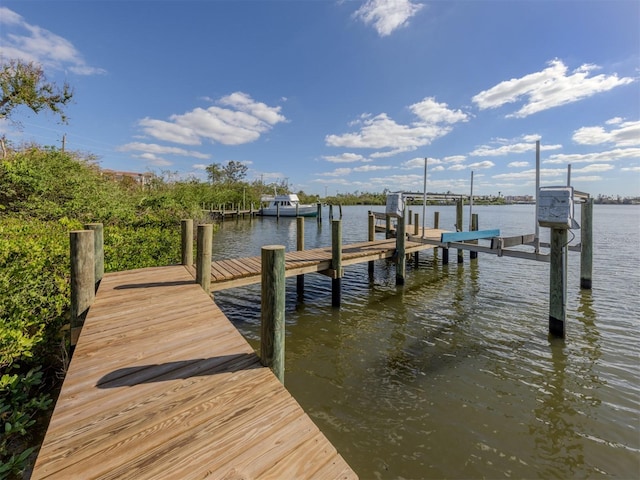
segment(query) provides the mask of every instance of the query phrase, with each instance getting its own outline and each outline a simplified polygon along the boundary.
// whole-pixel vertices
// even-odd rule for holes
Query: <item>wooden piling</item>
[[[102,223],[89,223],[84,225],[85,230],[92,230],[94,233],[94,243],[95,285],[95,290],[97,290],[104,274],[104,228]]]
[[[566,269],[567,237],[568,239],[567,229],[558,229],[552,228],[550,239],[550,272],[549,295],[549,334],[553,336],[564,338],[565,334],[566,304]]]
[[[322,222],[322,205],[319,201],[317,204],[317,222],[320,223]]]
[[[456,231],[459,232],[463,231],[463,213],[464,201],[461,197],[456,204]],[[463,253],[465,252],[461,249],[457,249],[457,263],[463,263],[464,259]]]
[[[375,241],[375,217],[370,210],[368,217],[368,241],[370,242]],[[368,273],[370,278],[372,278],[374,273],[374,261],[368,261]]]
[[[304,251],[304,217],[297,216],[296,221],[296,239],[297,251]],[[304,273],[296,276],[296,288],[298,300],[302,300],[304,296]]]
[[[444,265],[448,264],[449,260],[449,249],[447,248],[442,248],[442,264]],[[435,210],[434,215],[434,229],[439,229],[439,212]]]
[[[197,232],[196,274],[196,282],[208,293],[210,292],[211,274],[212,241],[213,229],[213,224],[205,224],[203,225],[198,225]]]
[[[280,216],[280,206],[279,202],[276,202],[276,219],[279,220]]]
[[[285,358],[285,247],[280,245],[268,245],[261,248],[261,332],[260,351],[261,363],[265,366],[270,367],[280,382],[284,384]]]
[[[478,231],[479,225],[478,218],[478,214],[472,214],[471,227],[472,231]],[[477,259],[478,255],[478,251],[470,251],[470,259]],[[477,241],[474,243],[478,243]]]
[[[414,217],[414,235],[417,236],[420,234],[419,219],[419,214],[415,212]],[[414,264],[416,267],[419,263],[419,251],[414,252]]]
[[[333,206],[331,203],[329,206],[329,221],[332,222],[333,220]]]
[[[402,285],[405,283],[406,269],[406,253],[405,255],[406,227],[405,222],[406,208],[403,212],[403,217],[397,217],[396,234],[396,251],[397,255],[396,264],[396,285]]]
[[[385,219],[385,238],[387,239],[391,238],[391,216],[388,214],[386,214]]]
[[[331,267],[333,271],[332,280],[332,306],[339,308],[341,304],[341,288],[342,266],[342,235],[341,220],[332,220],[332,258]]]
[[[181,264],[184,265],[189,266],[193,265],[193,219],[181,219]]]
[[[592,268],[593,246],[593,238],[592,234],[593,226],[593,198],[587,198],[581,207],[581,257],[580,280],[580,287],[583,289],[592,289]]]
[[[95,257],[94,234],[93,230],[70,231],[70,253],[71,299],[70,344],[73,348],[77,342],[86,315],[95,298]]]

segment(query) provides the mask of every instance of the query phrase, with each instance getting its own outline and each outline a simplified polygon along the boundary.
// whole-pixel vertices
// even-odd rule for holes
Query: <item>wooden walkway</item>
[[[212,262],[211,285],[211,291],[215,291],[257,283],[261,282],[261,256],[244,258],[219,260]],[[307,273],[328,273],[331,266],[332,249],[330,245],[329,247],[298,251],[290,251],[285,254],[285,276],[289,277]],[[343,245],[342,252],[342,267],[368,261],[393,257],[396,250],[396,239],[365,242]],[[418,242],[406,241],[405,250],[407,254],[435,247],[430,244],[423,244]],[[432,234],[439,239],[443,231],[430,229]],[[189,270],[195,278],[195,269],[190,266]]]
[[[134,270],[106,275],[84,325],[32,475],[32,479],[121,479],[187,479],[208,477],[213,479],[294,478],[342,479],[357,478],[352,470],[268,368],[262,367],[254,351],[183,266]]]

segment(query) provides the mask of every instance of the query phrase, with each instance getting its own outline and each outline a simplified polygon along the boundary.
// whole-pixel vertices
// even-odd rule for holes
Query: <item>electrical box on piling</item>
[[[395,217],[403,217],[404,211],[404,202],[403,193],[399,192],[387,194],[386,201],[386,214]]]
[[[557,187],[540,187],[538,194],[538,224],[543,227],[547,227],[557,229],[570,229],[578,226],[573,219],[574,206],[573,203],[573,187],[567,186],[561,186]]]

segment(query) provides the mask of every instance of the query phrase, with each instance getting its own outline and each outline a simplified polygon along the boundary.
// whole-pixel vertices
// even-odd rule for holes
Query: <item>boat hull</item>
[[[317,207],[313,205],[299,205],[297,216],[306,217],[317,217]],[[282,206],[279,210],[279,215],[285,217],[296,217],[296,208],[292,207]],[[264,207],[259,210],[258,215],[265,216],[277,216],[278,213],[276,207]]]

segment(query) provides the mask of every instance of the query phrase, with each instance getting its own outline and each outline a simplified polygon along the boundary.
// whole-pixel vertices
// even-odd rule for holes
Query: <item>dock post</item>
[[[296,231],[296,237],[297,251],[303,251],[305,247],[304,246],[304,217],[297,216],[296,221],[297,230]],[[296,288],[298,300],[302,302],[304,295],[304,273],[296,276]]]
[[[593,245],[593,235],[592,237],[593,224],[592,220],[593,216],[593,198],[587,198],[581,207],[581,257],[580,280],[580,287],[583,289],[592,289],[592,267]]]
[[[375,217],[370,210],[368,217],[368,241],[370,242],[375,241]],[[370,260],[368,263],[368,272],[370,279],[373,277],[374,271],[374,261]]]
[[[322,205],[319,201],[317,204],[317,222],[320,223],[322,222]]]
[[[276,202],[276,219],[279,220],[280,216],[280,207],[279,202]]]
[[[329,206],[329,219],[331,223],[333,220],[333,206],[331,203]]]
[[[193,265],[193,219],[181,219],[181,264],[187,266]]]
[[[332,306],[339,308],[341,304],[341,288],[342,266],[342,237],[341,220],[332,220],[332,258],[331,267],[334,272],[332,278]]]
[[[70,231],[71,302],[70,339],[70,346],[72,347],[76,345],[86,315],[95,298],[95,261],[94,230]]]
[[[553,336],[564,338],[565,334],[565,326],[566,310],[565,306],[566,296],[566,261],[567,239],[568,235],[566,229],[558,229],[552,228],[550,240],[550,272],[549,295],[549,334]]]
[[[471,226],[472,231],[478,231],[479,225],[478,218],[478,214],[472,214],[472,228]],[[477,259],[478,255],[478,251],[470,251],[470,259]],[[476,240],[475,243],[479,243]]]
[[[212,243],[213,226],[211,223],[197,226],[197,242],[196,265],[196,282],[210,295],[211,271]]]
[[[442,264],[444,265],[448,264],[449,260],[449,249],[447,248],[442,248]],[[434,215],[434,229],[439,229],[439,212],[435,210]]]
[[[420,229],[419,224],[419,214],[415,212],[414,217],[414,235],[417,236],[420,234],[419,229]],[[419,251],[414,252],[414,265],[417,267],[419,263]]]
[[[385,238],[387,239],[391,238],[391,216],[388,214],[386,214],[385,219]]]
[[[104,228],[102,223],[89,223],[84,225],[85,230],[92,230],[94,233],[94,248],[95,278],[95,291],[97,291],[104,274]]]
[[[295,216],[298,217],[299,217],[299,205],[300,204],[296,203],[295,208]]]
[[[405,241],[406,239],[405,230],[406,232],[405,216],[407,211],[405,207],[403,212],[403,216],[397,218],[396,235],[396,252],[397,256],[396,263],[397,261],[396,270],[396,285],[402,285],[405,283],[406,267]]]
[[[285,247],[280,245],[268,245],[261,248],[261,325],[260,356],[262,365],[270,367],[280,382],[284,385],[285,356]]]
[[[456,204],[456,232],[463,232],[463,214],[464,200],[461,198],[459,198]],[[465,252],[461,249],[457,249],[457,263],[463,263],[464,259],[463,253]]]
[[[413,214],[412,210],[409,209],[408,213],[407,224],[408,225],[412,225]]]

